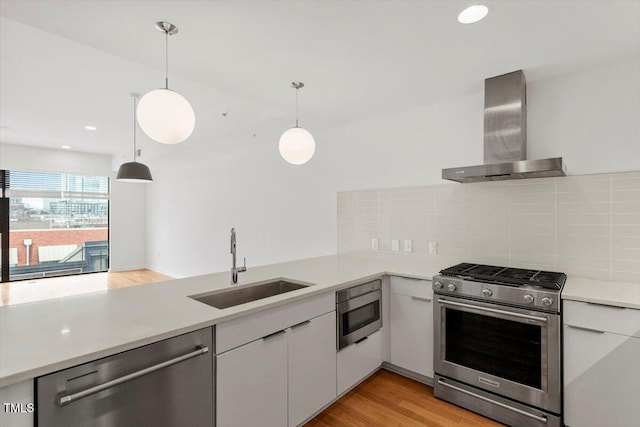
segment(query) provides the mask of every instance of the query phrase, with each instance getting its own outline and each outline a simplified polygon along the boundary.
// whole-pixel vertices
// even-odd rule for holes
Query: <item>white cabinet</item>
[[[13,427],[32,427],[34,424],[34,410],[35,406],[34,385],[34,380],[26,380],[19,383],[13,384],[0,389],[0,418],[0,426]]]
[[[336,398],[336,328],[335,295],[324,295],[234,320],[217,326],[216,371],[216,419],[218,427],[278,427],[299,425]],[[256,331],[267,335],[256,340]]]
[[[251,427],[256,426],[271,427],[281,427],[287,425],[287,354],[288,350],[286,333],[281,333],[257,340],[217,356],[216,361],[216,411],[217,427]]]
[[[336,396],[336,316],[334,311],[324,315],[290,328],[288,335],[288,361],[289,426],[297,426],[333,400]]]
[[[433,307],[432,300],[433,296],[431,281],[410,279],[398,277],[391,277],[390,313],[390,360],[392,364],[433,379]]]
[[[367,376],[376,370],[381,366],[383,357],[383,336],[382,329],[380,329],[366,338],[366,339],[343,348],[337,354],[337,394],[340,395],[351,388]]]
[[[596,305],[572,301],[564,301],[564,425],[576,427],[604,426],[615,427],[636,426],[640,417],[640,337],[638,337],[640,320],[640,310]]]

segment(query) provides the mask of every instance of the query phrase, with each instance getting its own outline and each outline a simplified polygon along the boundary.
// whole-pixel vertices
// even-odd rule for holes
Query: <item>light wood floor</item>
[[[119,272],[94,273],[50,278],[2,283],[0,287],[0,305],[10,305],[44,300],[54,298],[127,287],[157,282],[172,279],[171,277],[145,269]]]
[[[503,425],[476,414],[433,397],[433,388],[382,369],[369,378],[309,422],[305,427],[325,427],[329,426],[344,427],[402,427],[419,426],[442,427],[456,426],[475,427],[495,427]]]

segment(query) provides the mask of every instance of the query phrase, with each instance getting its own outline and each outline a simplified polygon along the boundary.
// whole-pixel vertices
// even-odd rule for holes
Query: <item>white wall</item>
[[[147,228],[146,213],[146,184],[119,182],[115,180],[116,172],[111,172],[110,215],[110,271],[122,271],[146,268],[146,232]]]
[[[108,155],[95,154],[0,143],[0,168],[20,170],[77,173],[77,174],[111,176],[110,227],[110,271],[119,271],[146,267],[146,190],[138,184],[119,183],[115,181],[115,175],[112,171],[112,158]]]
[[[527,87],[528,103],[528,158],[563,157],[569,173],[573,175],[640,170],[640,61],[636,59],[530,82]],[[338,177],[339,190],[344,190],[431,184],[441,183],[441,168],[483,164],[483,92],[469,96],[361,122],[317,134],[317,141],[332,151],[332,168]]]
[[[316,156],[303,167],[291,167],[278,156],[277,143],[282,127],[272,126],[263,132],[257,144],[246,144],[243,137],[230,137],[223,141],[187,141],[182,150],[150,163],[155,182],[148,187],[147,207],[148,211],[147,254],[150,268],[176,277],[230,269],[229,230],[233,225],[238,231],[239,257],[246,256],[249,266],[336,253],[336,191],[442,183],[441,168],[478,164],[483,162],[483,93],[479,92],[468,96],[322,131],[311,129],[317,144]],[[532,82],[528,85],[529,113],[529,158],[563,156],[572,174],[604,173],[640,169],[640,60],[612,64]],[[222,155],[214,148],[218,143],[230,148]]]
[[[210,272],[228,270],[231,264],[229,236],[231,227],[236,227],[239,264],[246,256],[247,267],[335,253],[335,186],[332,182],[325,151],[304,167],[295,167],[284,162],[278,152],[277,143],[268,142],[252,145],[240,151],[214,155],[216,141],[211,141],[211,151],[186,152],[149,164],[154,177],[154,183],[148,186],[148,265],[152,270],[179,277]],[[279,129],[269,133],[265,140],[277,141]]]

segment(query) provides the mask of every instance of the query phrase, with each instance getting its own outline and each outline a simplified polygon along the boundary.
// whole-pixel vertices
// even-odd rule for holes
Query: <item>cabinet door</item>
[[[265,337],[216,356],[216,400],[217,427],[281,427],[287,425],[287,333],[280,334]]]
[[[433,309],[431,298],[419,297],[392,293],[390,306],[391,316],[390,325],[391,329],[390,338],[390,356],[392,364],[431,378],[433,377]]]
[[[580,329],[565,324],[564,329],[564,399],[565,425],[576,427],[597,427],[602,426],[617,427],[636,426],[640,417],[640,369],[637,364],[640,359],[640,338],[611,333]]]
[[[336,395],[336,315],[334,311],[292,327],[288,335],[289,361],[289,426],[297,426],[334,399]]]

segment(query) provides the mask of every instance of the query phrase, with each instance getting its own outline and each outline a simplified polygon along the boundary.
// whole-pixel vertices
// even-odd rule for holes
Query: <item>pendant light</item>
[[[171,23],[160,21],[155,24],[156,28],[165,34],[165,88],[155,89],[145,94],[140,101],[138,107],[138,122],[145,134],[155,141],[166,144],[174,144],[182,142],[190,136],[195,126],[195,117],[193,109],[189,102],[180,94],[168,89],[168,37],[177,33],[179,29]]]
[[[304,83],[300,82],[292,82],[290,86],[296,89],[296,123],[295,127],[290,128],[283,133],[279,141],[279,150],[282,157],[288,162],[294,165],[300,165],[306,163],[313,155],[315,151],[315,142],[313,136],[306,130],[298,126],[298,90],[304,87]]]
[[[124,182],[147,183],[153,181],[149,168],[145,165],[136,161],[137,154],[136,137],[136,105],[138,94],[130,94],[133,98],[133,110],[134,114],[133,127],[133,145],[134,149],[133,154],[133,161],[121,165],[116,176],[116,180]]]

